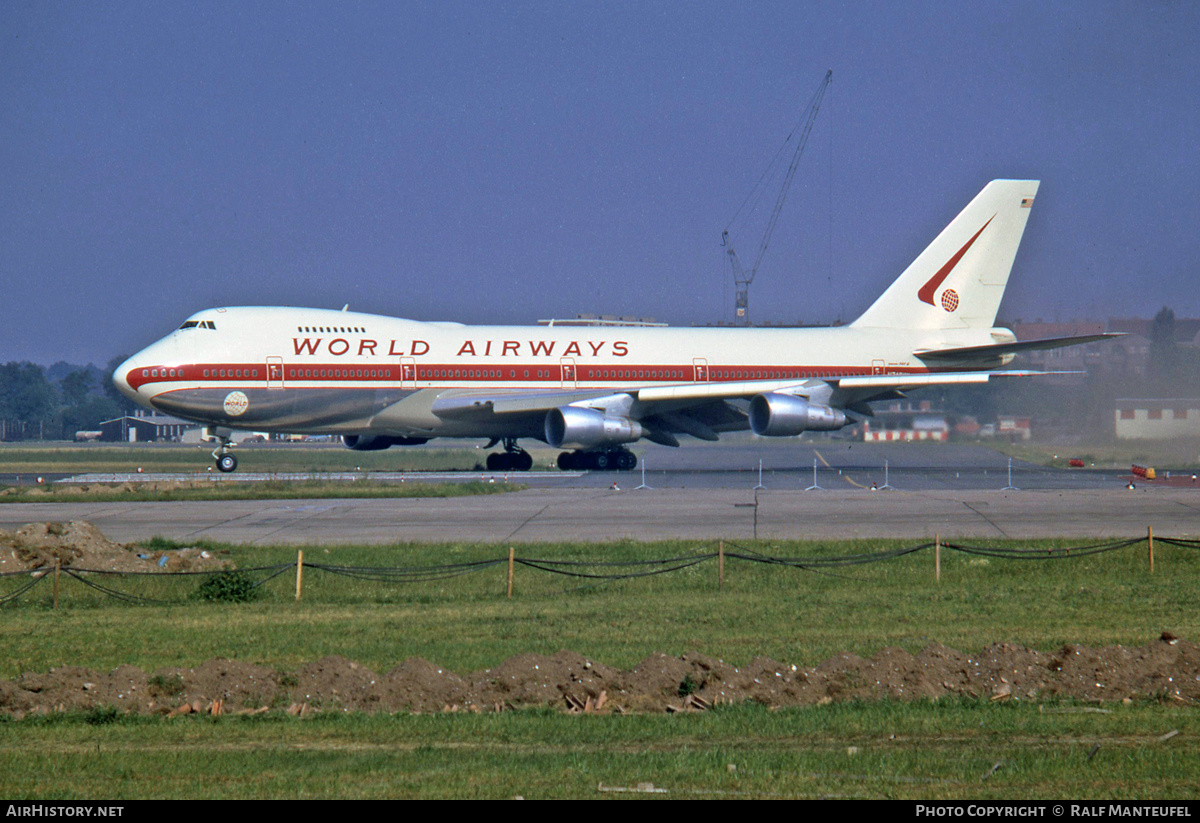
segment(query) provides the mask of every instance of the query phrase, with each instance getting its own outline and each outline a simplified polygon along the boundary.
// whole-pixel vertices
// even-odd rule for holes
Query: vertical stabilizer
[[[994,322],[1040,181],[1026,180],[993,180],[975,197],[863,315],[852,323],[856,327],[927,329],[991,328]]]

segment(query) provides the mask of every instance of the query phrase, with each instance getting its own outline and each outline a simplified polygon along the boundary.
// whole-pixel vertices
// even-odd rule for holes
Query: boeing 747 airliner
[[[997,376],[1029,376],[1032,372],[1001,369],[1020,351],[1073,345],[1107,337],[1099,335],[1018,342],[1010,330],[993,326],[1039,184],[1025,179],[991,181],[862,315],[848,326],[825,328],[685,328],[621,326],[469,326],[448,322],[425,322],[344,311],[285,307],[212,308],[193,314],[179,328],[118,366],[113,379],[124,393],[145,407],[201,423],[220,444],[213,455],[221,472],[236,470],[237,460],[229,450],[231,430],[340,435],[350,449],[369,450],[424,443],[434,438],[486,438],[505,449],[488,456],[489,470],[529,470],[533,461],[518,441],[532,438],[563,450],[557,462],[564,469],[632,469],[637,459],[625,446],[641,439],[677,447],[681,434],[713,441],[723,432],[749,429],[759,435],[785,437],[839,429],[871,413],[868,403],[925,386],[987,382]]]

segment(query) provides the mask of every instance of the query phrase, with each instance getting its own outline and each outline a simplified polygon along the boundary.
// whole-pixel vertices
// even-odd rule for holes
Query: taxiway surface
[[[986,448],[958,445],[867,447],[835,441],[784,450],[773,444],[648,451],[644,484],[642,473],[538,473],[508,477],[531,488],[516,493],[462,498],[123,503],[23,503],[0,506],[0,527],[9,529],[32,521],[89,520],[115,541],[131,542],[159,535],[181,541],[206,539],[244,544],[381,544],[407,541],[538,542],[576,540],[909,538],[956,537],[1138,537],[1150,527],[1161,536],[1200,536],[1200,488],[1141,485],[1128,490],[1128,469],[1057,470],[1014,461],[1010,475],[1008,459]],[[477,479],[477,473],[462,473],[455,479]],[[499,483],[504,475],[483,475]]]
[[[978,537],[1138,537],[1152,526],[1156,534],[1177,537],[1200,536],[1200,495],[1191,490],[1165,489],[1096,491],[830,492],[726,490],[722,489],[617,491],[578,489],[530,489],[510,494],[462,498],[134,503],[11,504],[0,507],[0,527],[10,529],[32,521],[88,520],[114,541],[131,542],[159,535],[181,541],[205,539],[242,544],[378,544],[414,541],[524,542],[689,539],[800,539]]]

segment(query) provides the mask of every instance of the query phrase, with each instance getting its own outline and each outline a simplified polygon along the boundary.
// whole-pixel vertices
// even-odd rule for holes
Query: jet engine
[[[586,449],[634,442],[643,436],[644,430],[638,422],[622,417],[608,417],[596,409],[564,406],[547,411],[544,427],[546,441],[555,448]]]
[[[392,446],[403,445],[418,445],[428,442],[428,438],[402,437],[379,435],[343,435],[342,441],[347,448],[358,451],[370,451],[383,450]]]
[[[778,393],[766,393],[755,396],[750,402],[750,425],[753,432],[761,436],[790,436],[813,430],[824,431],[841,429],[849,423],[844,412],[829,406],[813,403],[802,397]]]

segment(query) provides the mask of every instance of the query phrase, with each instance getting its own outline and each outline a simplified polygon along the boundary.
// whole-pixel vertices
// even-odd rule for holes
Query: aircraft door
[[[693,358],[694,382],[700,383],[709,381],[709,371],[706,358]]]
[[[882,375],[886,373],[885,362],[884,360],[877,359],[872,361],[872,375]]]
[[[415,389],[415,362],[413,358],[409,357],[400,357],[401,389]]]
[[[565,389],[573,389],[577,387],[577,376],[574,358],[560,358],[561,383],[561,387]]]
[[[284,388],[284,373],[282,357],[272,356],[266,358],[267,389],[280,389]]]

